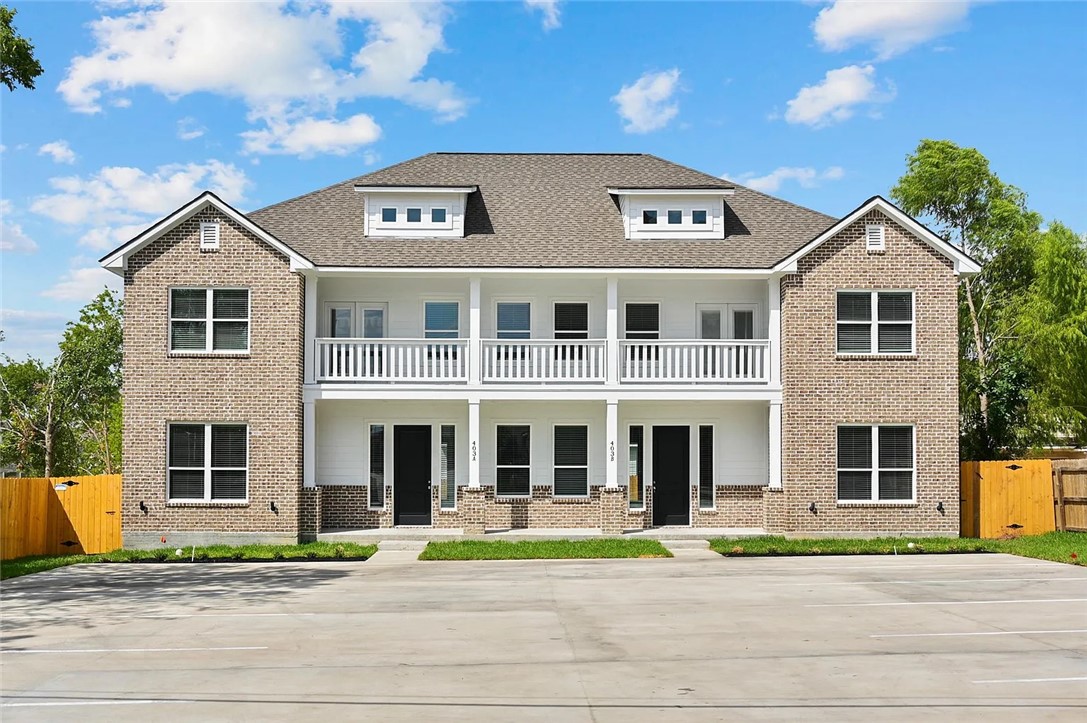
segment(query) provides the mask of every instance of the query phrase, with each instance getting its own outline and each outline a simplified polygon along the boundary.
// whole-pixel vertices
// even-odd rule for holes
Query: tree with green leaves
[[[4,5],[0,5],[0,81],[13,92],[17,83],[27,89],[35,89],[35,79],[44,72],[42,67],[34,55],[34,47],[29,40],[18,34],[13,24],[16,11]]]
[[[1029,362],[1038,373],[1031,400],[1035,415],[1049,428],[1071,436],[1074,442],[1087,443],[1087,240],[1062,224],[1054,223],[1038,237],[1033,262],[1033,279],[1019,311],[1019,330]]]
[[[1033,248],[1041,218],[1027,208],[1025,193],[1001,181],[990,168],[988,160],[974,148],[963,148],[950,141],[925,139],[907,159],[907,170],[892,190],[892,197],[908,214],[932,218],[940,233],[981,263],[981,274],[963,279],[960,296],[960,397],[964,453],[971,458],[992,457],[1023,444],[1032,436],[1026,411],[1032,375],[1016,327],[1015,311],[1034,277]]]
[[[0,463],[15,465],[23,475],[55,476],[60,474],[114,472],[120,469],[122,325],[122,304],[112,291],[106,290],[81,310],[79,320],[68,324],[61,342],[59,355],[48,365],[32,358],[19,363],[6,357],[0,368]]]

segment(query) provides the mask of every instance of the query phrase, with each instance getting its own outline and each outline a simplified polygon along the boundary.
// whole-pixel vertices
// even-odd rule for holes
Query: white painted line
[[[995,604],[1044,603],[1054,603],[1087,602],[1087,598],[1077,598],[1073,599],[1028,599],[1006,600],[960,601],[917,601],[895,602],[863,603],[823,604],[809,604],[804,606],[810,608],[862,607],[891,606],[930,605],[972,605]]]
[[[137,653],[160,652],[194,652],[219,651],[268,650],[267,646],[233,646],[229,647],[190,647],[168,648],[139,648],[117,649],[16,649],[0,650],[0,654],[68,654],[91,653],[97,654],[104,653]]]
[[[988,577],[980,579],[975,578],[955,579],[871,579],[857,583],[775,583],[766,587],[827,587],[837,585],[927,585],[935,583],[953,583],[957,584],[966,583],[1062,583],[1066,582],[1087,583],[1087,577]]]
[[[164,700],[142,699],[129,699],[127,700],[83,700],[61,701],[21,702],[6,702],[0,703],[0,707],[9,707],[13,708],[24,707],[86,706],[129,705],[186,704],[196,702],[188,700]]]
[[[932,564],[903,563],[897,562],[893,556],[881,556],[889,559],[881,564],[857,565],[832,565],[798,568],[789,574],[799,573],[814,574],[827,570],[969,570],[996,567],[1007,569],[1016,567],[1027,568],[1058,565],[1065,566],[1065,564],[1046,561],[1029,562],[1011,561],[996,563]],[[793,557],[789,560],[810,560],[812,557]],[[744,559],[749,560],[756,560],[765,558],[738,558],[726,558],[732,560]]]
[[[1011,679],[989,680],[976,680],[971,682],[978,684],[989,684],[1018,683],[1031,683],[1087,681],[1087,676],[1081,677],[1040,678],[1026,679]]]
[[[1027,635],[1066,634],[1087,634],[1087,629],[1070,629],[1066,630],[1043,630],[1007,631],[961,632],[935,633],[910,633],[888,634],[873,634],[868,637],[875,638],[902,638],[925,637],[947,637],[970,636]]]

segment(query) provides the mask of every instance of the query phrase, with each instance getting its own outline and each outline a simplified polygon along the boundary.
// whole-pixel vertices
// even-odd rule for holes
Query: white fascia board
[[[356,192],[365,193],[423,193],[466,194],[475,192],[478,186],[450,187],[410,186],[372,186],[356,185],[354,188]]]
[[[291,270],[314,269],[313,263],[255,224],[244,215],[209,192],[205,192],[188,204],[162,219],[131,240],[99,261],[101,266],[119,275],[123,275],[129,257],[150,243],[177,226],[209,204],[290,259]]]
[[[848,215],[843,218],[799,250],[774,266],[773,271],[787,273],[797,272],[798,261],[826,241],[874,209],[878,209],[954,262],[955,273],[959,275],[967,275],[979,273],[981,269],[977,263],[953,244],[934,234],[914,219],[882,198],[877,196]]]
[[[349,267],[319,266],[314,269],[321,276],[393,275],[499,276],[520,275],[546,275],[609,276],[634,276],[683,277],[699,276],[712,278],[723,277],[742,279],[765,280],[777,272],[772,269],[634,267],[627,268],[591,267]]]
[[[654,189],[620,188],[608,187],[607,192],[614,195],[639,196],[709,196],[713,197],[734,195],[735,189],[728,188],[708,189]]]
[[[639,387],[568,387],[545,385],[526,385],[516,388],[496,388],[491,385],[469,387],[465,385],[394,385],[396,386],[318,383],[303,385],[303,402],[322,400],[449,401],[575,401],[623,402],[638,401],[679,402],[745,402],[758,401],[781,404],[782,388],[769,386],[720,389],[706,388],[695,385]]]

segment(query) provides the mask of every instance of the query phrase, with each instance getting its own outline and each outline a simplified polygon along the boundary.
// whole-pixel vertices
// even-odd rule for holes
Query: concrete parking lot
[[[3,720],[224,720],[253,719],[546,721],[717,720],[1084,720],[1087,705],[1087,569],[1001,555],[947,556],[517,562],[307,563],[183,565],[84,565],[12,580],[2,586],[2,709]]]

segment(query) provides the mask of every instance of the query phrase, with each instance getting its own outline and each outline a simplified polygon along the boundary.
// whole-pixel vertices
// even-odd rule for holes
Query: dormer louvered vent
[[[885,250],[885,226],[881,224],[868,224],[866,227],[866,250],[869,252],[881,252]]]
[[[209,222],[200,224],[200,250],[203,252],[211,252],[218,251],[220,247],[220,223]]]

